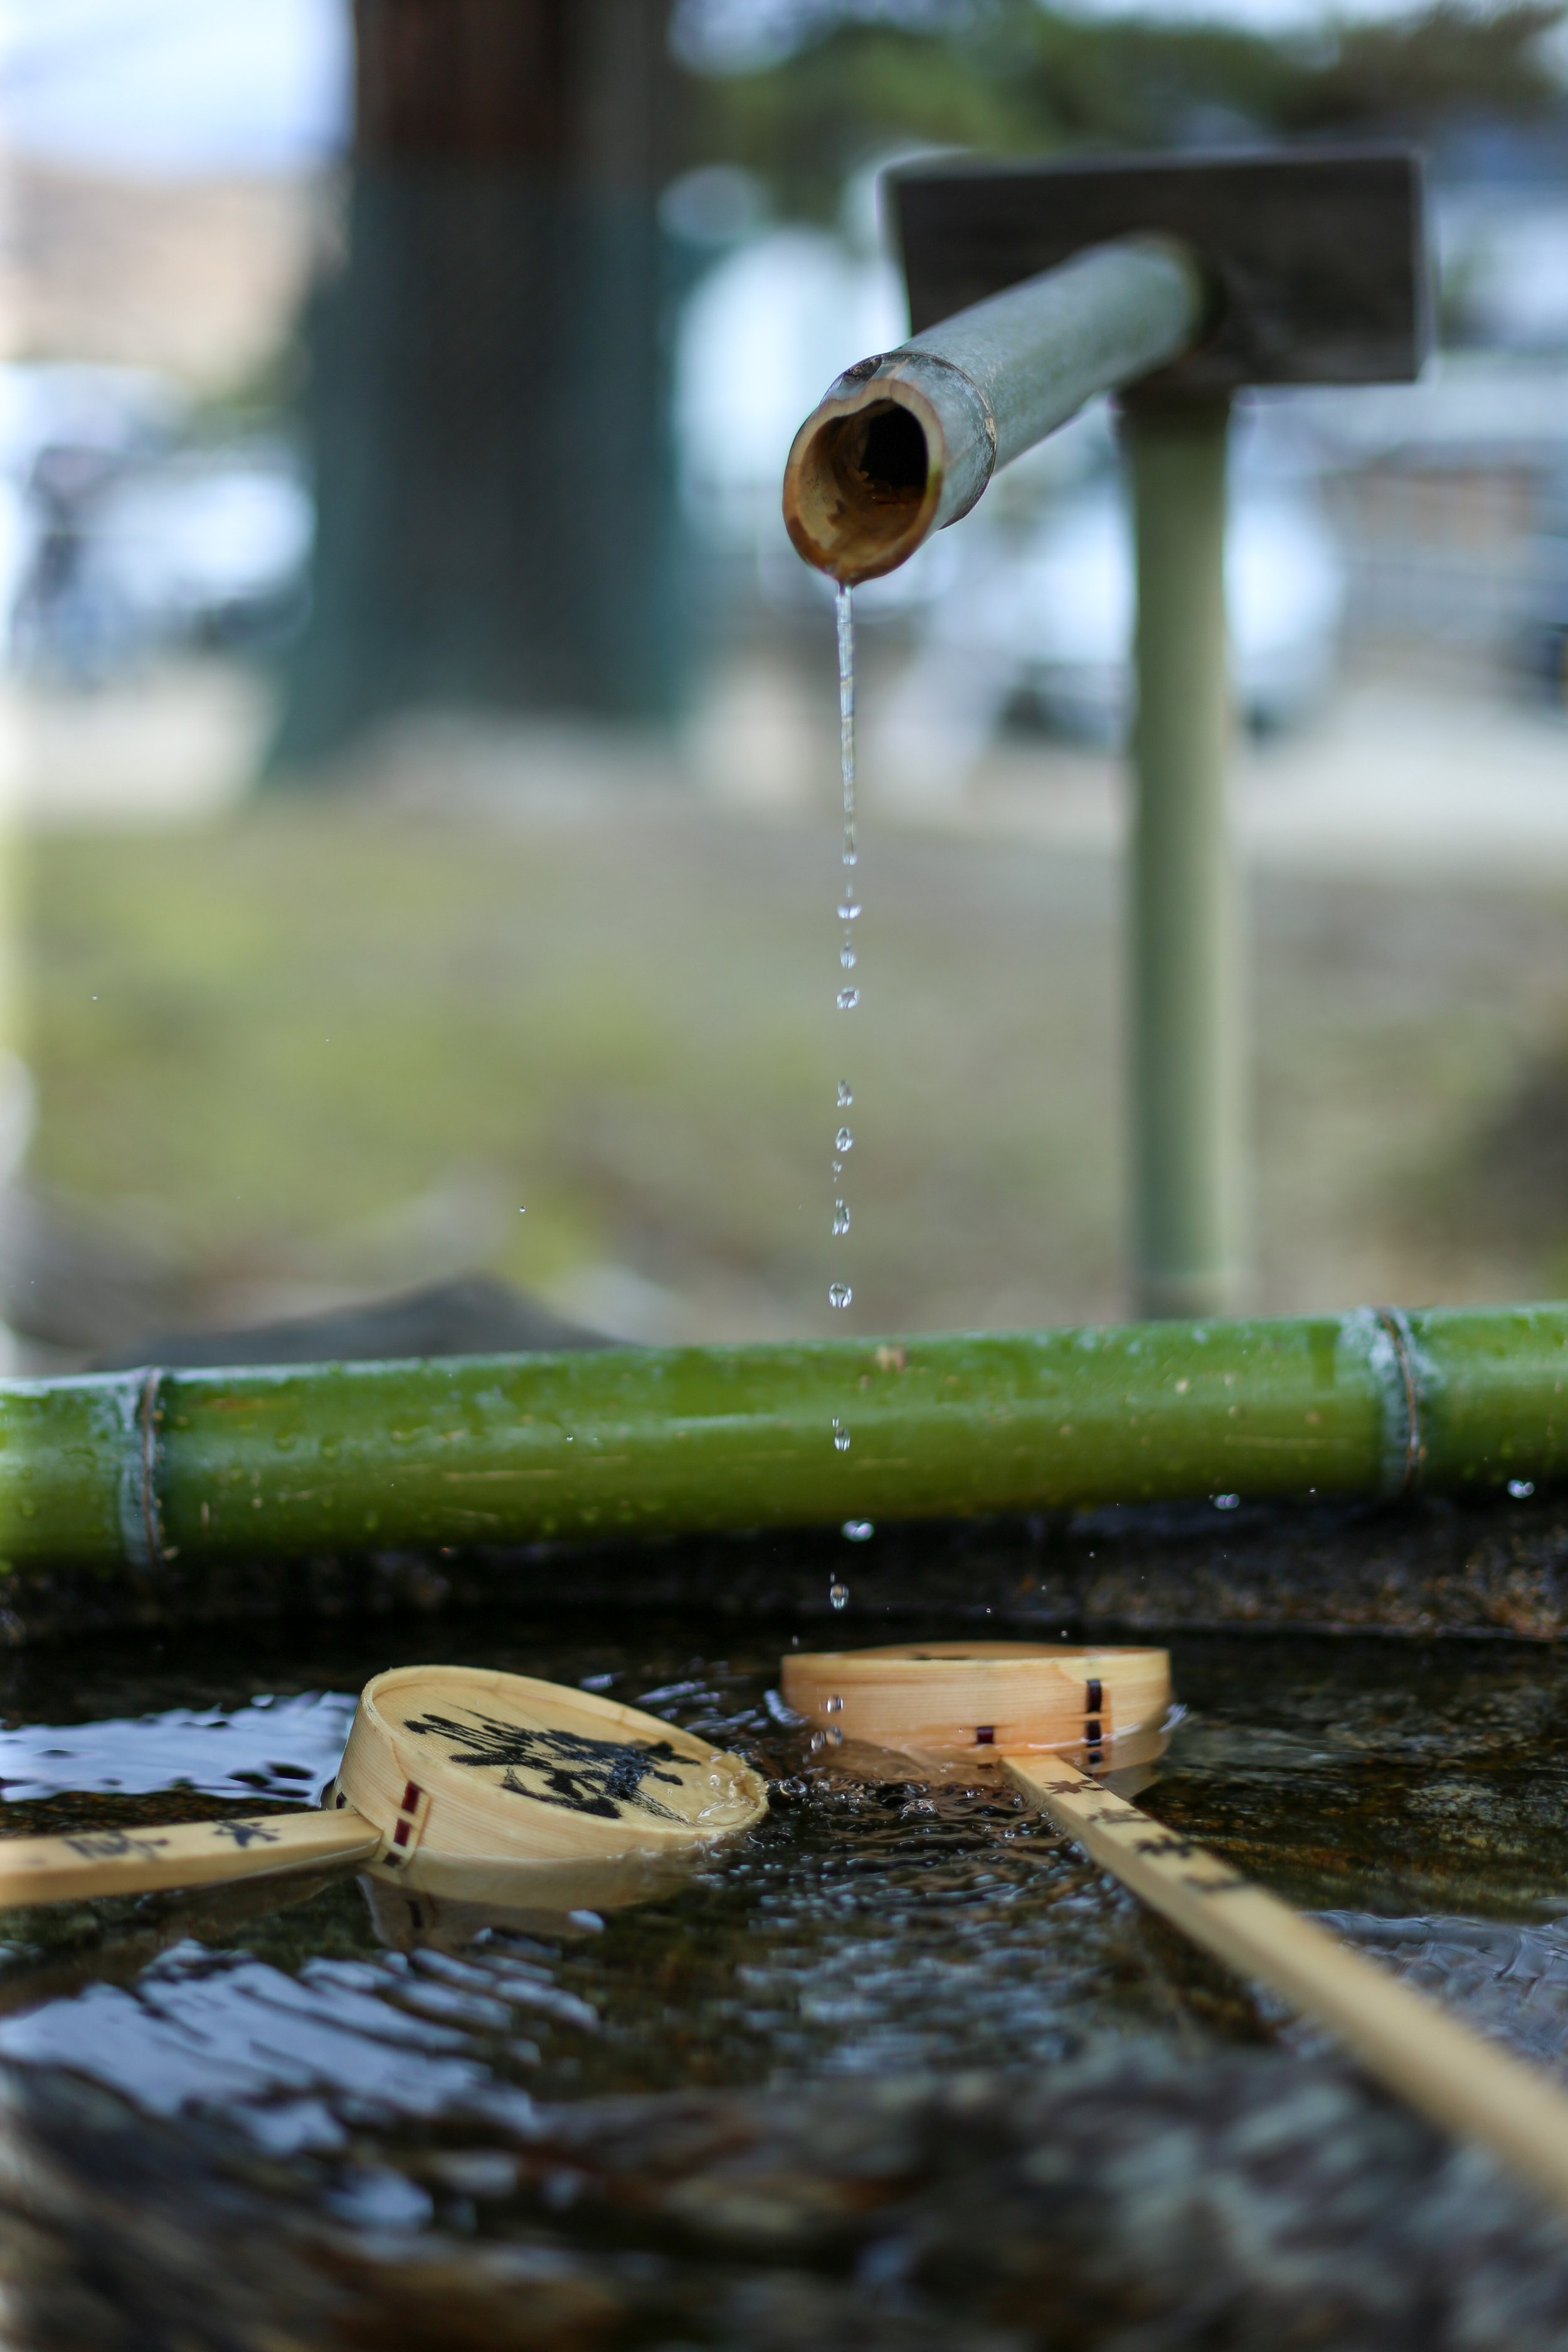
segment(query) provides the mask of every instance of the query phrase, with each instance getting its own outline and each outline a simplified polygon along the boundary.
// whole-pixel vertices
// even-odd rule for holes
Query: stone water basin
[[[384,2343],[419,2347],[942,2347],[965,2352],[1302,2345],[1545,2347],[1568,2340],[1568,2228],[1370,2086],[1317,2035],[1194,1954],[996,1787],[909,1777],[866,1787],[834,1771],[776,1699],[787,1626],[490,1610],[437,1620],[113,1639],[18,1654],[0,1672],[6,1830],[98,1827],[307,1801],[332,1769],[357,1687],[376,1669],[437,1654],[591,1685],[745,1752],[774,1783],[768,1822],[685,1884],[638,1906],[552,1920],[436,1913],[346,1875],[12,1915],[0,1925],[0,2297],[18,2344],[187,2347]],[[1568,2057],[1568,1656],[1547,1645],[1261,1635],[1189,1635],[1172,1645],[1184,1717],[1142,1800],[1552,2069]],[[964,1629],[936,1617],[895,1630],[931,1639]],[[847,1622],[843,1640],[888,1638],[882,1624]]]

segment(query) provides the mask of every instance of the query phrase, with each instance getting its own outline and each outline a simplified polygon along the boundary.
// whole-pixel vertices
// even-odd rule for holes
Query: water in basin
[[[274,2226],[285,2252],[244,2292],[260,2332],[297,2252],[311,2291],[364,2300],[450,2270],[475,2343],[874,2343],[1152,2345],[1279,2340],[1264,2273],[1336,2298],[1340,2343],[1388,2325],[1415,2258],[1389,2232],[1425,2229],[1461,2304],[1480,2276],[1519,2344],[1568,2331],[1568,2242],[1471,2153],[1447,2149],[1276,2007],[1196,1957],[999,1788],[906,1776],[862,1785],[812,1751],[775,1693],[785,1628],[738,1633],[700,1617],[586,1622],[510,1613],[344,1628],[129,1641],[16,1657],[5,1667],[0,1760],[9,1831],[103,1826],[306,1801],[332,1771],[356,1689],[374,1671],[437,1652],[602,1689],[747,1754],[773,1782],[767,1822],[676,1889],[638,1906],[548,1923],[446,1913],[347,1875],[9,1915],[0,1944],[0,2040],[17,2120],[68,2171],[84,2144],[75,2099],[165,2167],[195,2166],[179,2208],[198,2245]],[[1176,1686],[1188,1709],[1144,1802],[1552,2067],[1568,2051],[1568,1659],[1543,1646],[1195,1636],[1174,1644]],[[1251,2271],[1237,2247],[1154,2259],[1149,2200],[1254,2193],[1261,2177],[1295,2264]],[[517,2265],[575,2284],[532,2335],[506,2334],[484,2300]],[[1094,2259],[1070,2297],[1016,2286],[1056,2238],[1053,2280]],[[1191,2332],[1231,2281],[1231,2333]],[[1359,2261],[1367,2314],[1344,2284]],[[1094,2221],[1069,2218],[1089,2184]]]

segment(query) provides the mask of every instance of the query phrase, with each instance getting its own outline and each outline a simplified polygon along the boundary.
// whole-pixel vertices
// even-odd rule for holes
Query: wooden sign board
[[[1216,292],[1211,332],[1148,388],[1211,394],[1244,385],[1355,383],[1413,380],[1430,344],[1430,307],[1419,159],[1408,150],[1369,148],[1018,163],[963,160],[898,170],[888,176],[916,334],[984,299],[1109,240],[1147,231],[1184,239],[1206,262]]]

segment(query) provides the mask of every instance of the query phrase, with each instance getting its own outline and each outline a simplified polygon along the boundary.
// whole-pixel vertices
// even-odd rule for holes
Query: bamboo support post
[[[1131,1168],[1135,1312],[1154,1318],[1221,1314],[1233,1305],[1240,1261],[1241,1076],[1237,896],[1227,805],[1229,708],[1224,570],[1227,397],[1133,396],[1123,404],[1122,431],[1130,461],[1136,549],[1135,715],[1131,739],[1134,803],[1130,886]]]
[[[657,1349],[225,1371],[150,1371],[0,1384],[0,1574],[63,1568],[159,1575],[168,1567],[427,1548],[918,1518],[1237,1494],[1398,1496],[1568,1475],[1568,1305],[1488,1309],[1371,1310],[1313,1318],[1132,1325],[1029,1334]],[[847,1397],[854,1406],[854,1444],[846,1454],[831,1440]]]

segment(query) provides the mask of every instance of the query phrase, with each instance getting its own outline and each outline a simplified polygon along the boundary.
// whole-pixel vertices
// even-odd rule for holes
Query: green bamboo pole
[[[1212,301],[1206,273],[1194,256],[1176,240],[1149,234],[1100,244],[949,317],[891,352],[868,356],[838,377],[795,437],[782,491],[785,526],[799,554],[842,583],[855,584],[897,569],[930,535],[969,512],[995,472],[1042,440],[1097,394],[1137,380],[1184,352],[1202,331]]]
[[[424,1547],[895,1519],[1238,1493],[1382,1495],[1547,1478],[1568,1472],[1568,1305],[1482,1310],[1373,1311],[1298,1320],[1148,1324],[1032,1334],[723,1349],[650,1349],[214,1372],[153,1371],[0,1385],[0,1549],[8,1573],[51,1567],[156,1570],[162,1562],[283,1559]],[[834,1415],[851,1423],[850,1451],[833,1447]]]
[[[1223,1314],[1233,1305],[1241,1255],[1241,1053],[1238,1021],[1237,894],[1227,806],[1229,711],[1224,572],[1227,399],[1133,394],[1123,404],[1122,429],[1131,474],[1137,561],[1136,711],[1131,745],[1135,791],[1131,869],[1131,1057],[1134,1296],[1137,1313],[1170,1317]]]

